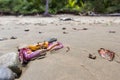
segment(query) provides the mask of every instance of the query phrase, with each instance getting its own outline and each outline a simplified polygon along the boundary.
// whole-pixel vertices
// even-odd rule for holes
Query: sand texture
[[[35,17],[27,16],[25,17],[21,16],[17,17],[11,16],[1,16],[0,19],[0,38],[7,38],[6,40],[0,41],[0,55],[4,55],[6,53],[13,52],[17,52],[17,48],[16,47],[20,45],[26,44],[26,45],[44,41],[45,40],[49,38],[54,37],[58,39],[58,41],[62,42],[63,43],[65,47],[68,46],[70,47],[70,51],[66,53],[66,48],[57,51],[52,53],[48,53],[44,59],[37,59],[29,63],[21,76],[18,80],[120,80],[120,74],[119,72],[120,68],[120,64],[115,62],[116,61],[108,61],[100,57],[97,51],[100,48],[105,48],[113,51],[118,55],[120,56],[120,17],[87,17],[68,15],[56,15],[52,17],[48,17],[34,16]],[[97,57],[96,58],[95,60],[88,58],[89,53],[93,54]],[[67,17],[71,18],[72,18],[72,20],[64,21],[59,19]],[[120,57],[116,56],[115,59],[120,61]],[[17,39],[11,39],[11,37],[15,37]]]

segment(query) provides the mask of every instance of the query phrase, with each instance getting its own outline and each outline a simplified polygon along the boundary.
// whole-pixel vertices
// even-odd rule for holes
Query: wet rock
[[[16,74],[12,72],[9,68],[5,67],[0,67],[0,80],[14,80],[16,75]]]
[[[20,64],[17,53],[13,52],[9,53],[8,53],[0,57],[0,66],[6,67],[10,68],[13,72],[17,74],[18,78],[20,76],[22,72],[21,68],[21,64]]]

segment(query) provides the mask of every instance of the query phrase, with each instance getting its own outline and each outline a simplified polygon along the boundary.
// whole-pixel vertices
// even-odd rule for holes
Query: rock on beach
[[[0,66],[10,68],[13,72],[17,74],[18,77],[20,75],[22,71],[20,62],[19,62],[17,53],[13,52],[9,53],[8,53],[0,57]]]
[[[11,69],[10,69],[6,67],[0,67],[0,80],[14,80],[15,78],[15,73],[12,72]]]

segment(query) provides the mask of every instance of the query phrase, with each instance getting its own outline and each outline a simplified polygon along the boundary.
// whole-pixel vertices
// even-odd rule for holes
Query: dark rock
[[[31,30],[28,29],[23,30],[27,32]]]
[[[63,26],[62,30],[66,30],[65,26],[64,28]]]
[[[57,38],[50,38],[45,41],[48,41],[50,43],[57,41]]]
[[[42,32],[39,32],[40,35]]]
[[[116,31],[109,31],[109,33],[116,33]]]
[[[9,39],[17,39],[17,37],[13,36]]]
[[[81,30],[88,30],[88,28],[84,28]]]
[[[68,34],[68,32],[63,32],[63,34]]]
[[[81,29],[73,28],[71,29],[75,30],[79,30]]]
[[[96,56],[95,56],[91,54],[89,54],[88,58],[92,59],[96,59]]]
[[[9,68],[5,67],[0,67],[0,80],[14,80],[16,75],[16,74],[12,72]]]

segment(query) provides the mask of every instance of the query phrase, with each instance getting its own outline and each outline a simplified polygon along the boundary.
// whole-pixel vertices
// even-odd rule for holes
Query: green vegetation
[[[120,12],[120,0],[49,0],[49,8],[50,6],[49,11],[50,13],[55,14],[61,12],[66,12],[81,13],[88,13],[86,12],[91,11],[97,13],[107,13]],[[18,14],[30,14],[43,13],[45,10],[45,0],[0,0],[0,12],[3,13]]]

